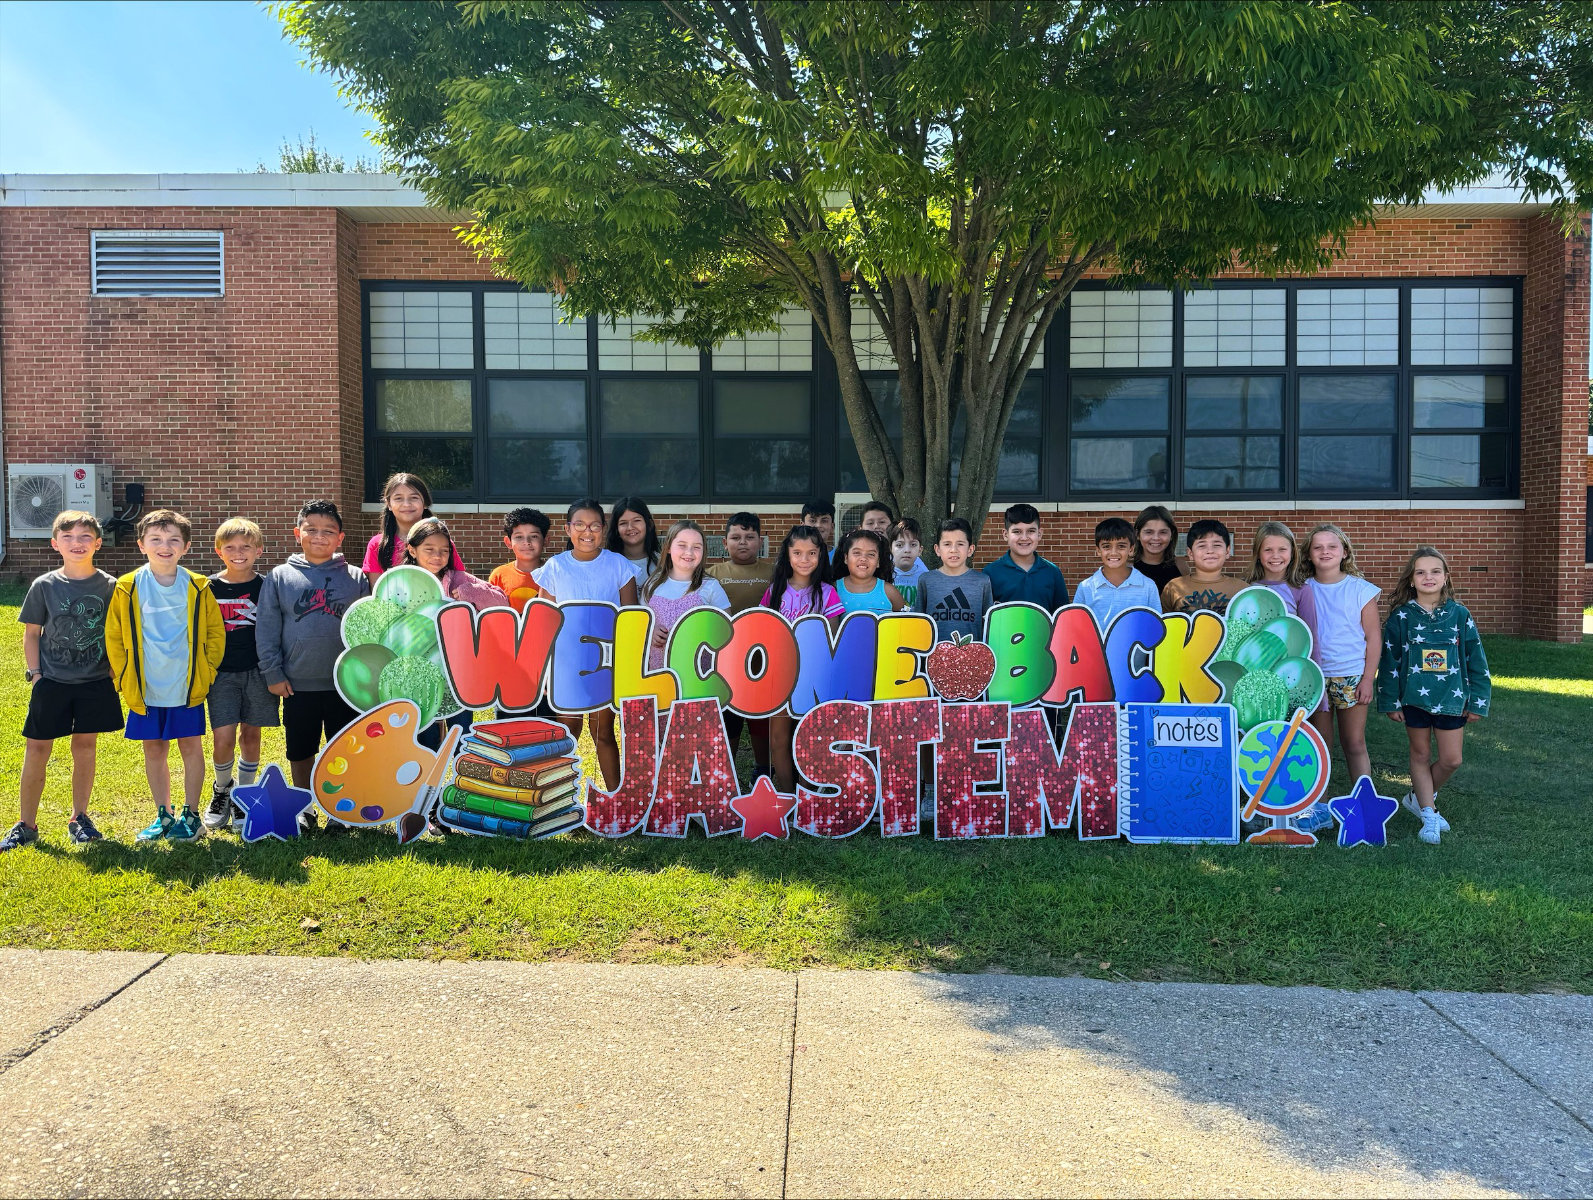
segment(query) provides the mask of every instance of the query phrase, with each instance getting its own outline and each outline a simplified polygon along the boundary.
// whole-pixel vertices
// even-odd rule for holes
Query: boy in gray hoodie
[[[319,500],[306,503],[298,514],[294,532],[301,550],[269,573],[261,589],[255,630],[260,672],[272,693],[283,698],[282,721],[293,786],[309,788],[313,760],[324,736],[328,741],[358,715],[336,692],[333,675],[335,662],[342,650],[341,619],[349,605],[369,592],[369,583],[360,568],[350,565],[340,552],[344,536],[340,513],[333,501]]]

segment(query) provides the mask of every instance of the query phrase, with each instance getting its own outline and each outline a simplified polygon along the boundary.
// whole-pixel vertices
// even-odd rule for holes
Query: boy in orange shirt
[[[488,583],[503,592],[516,612],[522,611],[529,602],[540,595],[540,589],[531,576],[541,566],[546,538],[550,528],[549,518],[538,509],[527,507],[517,507],[506,514],[502,524],[503,542],[514,556],[512,561],[496,568],[489,577]]]

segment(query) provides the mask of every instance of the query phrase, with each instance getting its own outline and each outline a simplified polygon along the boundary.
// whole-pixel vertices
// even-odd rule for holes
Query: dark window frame
[[[1069,357],[1071,305],[1057,313],[1046,336],[1045,366],[1032,369],[1040,388],[1039,492],[995,492],[995,501],[1029,500],[1117,504],[1129,493],[1078,489],[1072,486],[1070,404],[1075,378],[1127,376],[1167,377],[1169,390],[1168,490],[1133,493],[1137,500],[1184,501],[1214,505],[1226,502],[1433,499],[1512,499],[1519,496],[1523,318],[1523,278],[1500,276],[1368,276],[1310,279],[1231,279],[1203,285],[1211,289],[1282,288],[1286,294],[1286,353],[1284,366],[1230,366],[1186,368],[1183,362],[1184,291],[1173,289],[1172,361],[1166,368],[1072,368]],[[694,378],[698,384],[702,486],[697,494],[674,492],[654,497],[664,504],[790,504],[808,498],[785,493],[716,494],[713,421],[717,378],[786,381],[805,378],[811,390],[810,429],[811,495],[828,496],[840,487],[841,410],[835,361],[817,326],[814,334],[811,372],[715,371],[710,354],[701,354],[697,371],[608,372],[597,367],[598,321],[588,320],[586,370],[488,370],[485,366],[483,296],[489,291],[521,291],[519,284],[497,281],[361,280],[361,355],[364,407],[365,496],[375,501],[381,480],[373,477],[378,445],[385,439],[467,436],[462,434],[378,433],[375,427],[375,384],[379,378],[471,378],[474,488],[434,494],[439,503],[551,503],[568,497],[491,490],[487,472],[488,379],[586,380],[589,489],[602,479],[603,438],[599,416],[602,381],[606,378]],[[1193,376],[1282,375],[1285,379],[1280,489],[1273,491],[1203,491],[1184,487],[1186,381]],[[1394,486],[1387,490],[1305,491],[1298,484],[1300,382],[1303,376],[1396,375],[1397,379]],[[1416,375],[1498,374],[1507,378],[1508,426],[1422,432],[1501,433],[1506,439],[1507,485],[1501,488],[1417,489],[1411,486],[1413,379]],[[373,369],[370,362],[370,293],[415,290],[473,292],[474,370]],[[1513,363],[1506,365],[1410,364],[1410,312],[1412,288],[1510,287],[1513,297]],[[1297,361],[1297,298],[1301,291],[1325,288],[1393,288],[1399,295],[1399,364],[1301,366]],[[1078,291],[1110,290],[1109,280],[1081,282]],[[890,372],[867,372],[869,378],[890,378]]]

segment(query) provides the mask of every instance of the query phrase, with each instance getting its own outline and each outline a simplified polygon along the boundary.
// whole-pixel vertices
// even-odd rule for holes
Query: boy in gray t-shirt
[[[30,686],[28,710],[22,731],[26,743],[20,783],[20,819],[0,841],[0,853],[37,842],[37,817],[48,765],[56,740],[71,737],[73,812],[68,828],[72,842],[85,843],[102,838],[87,811],[94,780],[97,735],[124,727],[119,698],[112,682],[105,649],[106,615],[116,579],[93,565],[102,542],[100,524],[92,514],[68,510],[56,516],[50,545],[62,556],[63,566],[32,581],[18,616],[24,627],[25,678]]]
[[[935,622],[938,640],[953,641],[953,633],[982,640],[984,615],[993,603],[991,583],[987,574],[969,569],[968,561],[972,552],[971,526],[964,518],[952,517],[941,524],[935,545],[942,564],[939,569],[927,571],[919,579],[913,610],[930,616]]]

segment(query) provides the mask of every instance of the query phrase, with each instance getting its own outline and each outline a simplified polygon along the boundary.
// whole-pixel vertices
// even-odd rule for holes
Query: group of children
[[[121,730],[141,743],[156,816],[138,839],[190,840],[235,820],[232,788],[258,778],[262,728],[283,726],[292,782],[307,787],[315,752],[356,716],[333,685],[343,612],[385,571],[409,563],[434,573],[448,596],[477,608],[585,600],[648,606],[656,616],[650,666],[661,667],[669,632],[693,608],[774,608],[791,620],[815,613],[837,623],[850,611],[920,612],[934,620],[939,641],[982,637],[985,613],[996,603],[1026,601],[1053,611],[1071,601],[1063,572],[1040,554],[1040,513],[1029,504],[1004,511],[1006,553],[978,571],[970,523],[954,515],[935,530],[936,569],[925,567],[921,526],[876,500],[835,544],[833,505],[815,500],[768,560],[760,556],[763,528],[757,514],[738,511],[725,522],[723,560],[709,565],[705,532],[692,520],[675,521],[660,538],[645,501],[624,497],[608,513],[597,499],[578,499],[565,513],[566,550],[546,556],[551,520],[535,508],[515,508],[503,518],[502,540],[511,557],[483,581],[468,572],[446,524],[434,516],[424,480],[401,472],[384,484],[382,522],[358,568],[342,557],[342,516],[330,500],[307,502],[294,521],[298,552],[261,577],[262,530],[246,518],[228,519],[213,534],[223,569],[207,577],[181,567],[193,531],[181,513],[158,509],[139,520],[136,539],[146,564],[118,580],[94,566],[102,531],[90,513],[60,513],[51,540],[64,565],[34,581],[21,608],[30,694],[19,821],[0,842],[3,851],[33,843],[47,762],[58,739],[70,738],[73,767],[72,841],[86,843],[102,837],[88,813],[98,734]],[[1330,523],[1313,528],[1302,553],[1288,527],[1271,521],[1258,528],[1244,579],[1226,574],[1233,536],[1220,520],[1197,520],[1188,531],[1189,575],[1175,561],[1178,527],[1167,508],[1151,505],[1133,521],[1108,517],[1094,531],[1100,566],[1070,597],[1091,610],[1102,630],[1130,607],[1224,614],[1232,597],[1248,585],[1266,585],[1313,631],[1313,655],[1328,683],[1322,708],[1310,717],[1331,745],[1337,734],[1352,776],[1371,773],[1364,728],[1371,705],[1406,725],[1413,786],[1402,802],[1422,821],[1421,840],[1435,844],[1449,826],[1437,810],[1437,791],[1460,764],[1464,726],[1488,712],[1490,678],[1475,624],[1453,595],[1447,559],[1432,546],[1417,547],[1394,589],[1391,615],[1379,630],[1378,587],[1361,577],[1348,535]],[[760,720],[726,714],[732,752],[747,732],[756,769],[789,793],[795,782],[790,714]],[[576,735],[589,726],[604,783],[619,780],[619,756],[613,711],[561,716],[542,704],[535,714],[560,720]],[[203,813],[205,707],[213,735],[213,781]],[[173,741],[183,764],[182,806],[172,803],[168,761]],[[440,743],[441,724],[421,739]]]

